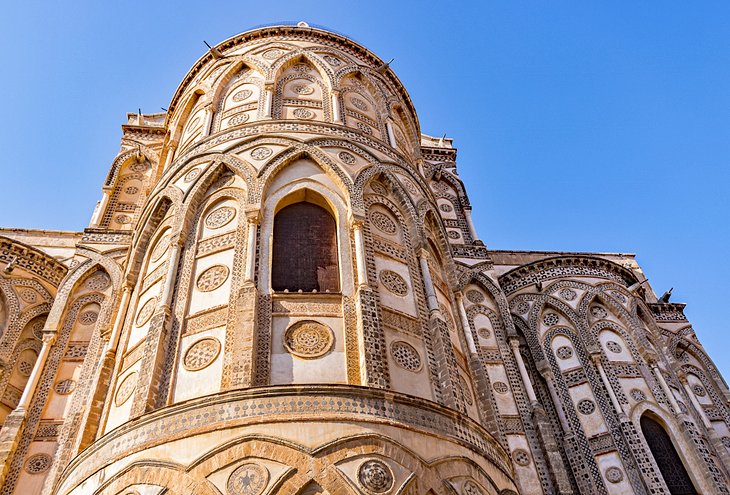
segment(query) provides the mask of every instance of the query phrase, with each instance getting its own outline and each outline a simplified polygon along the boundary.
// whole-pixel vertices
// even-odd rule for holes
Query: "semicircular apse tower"
[[[726,493],[730,419],[727,387],[697,341],[679,305],[657,299],[631,255],[489,251],[476,235],[451,140],[423,135],[411,99],[387,63],[346,37],[302,24],[254,29],[218,44],[196,62],[177,89],[165,114],[128,114],[119,155],[114,159],[89,228],[79,234],[4,229],[0,234],[0,400],[0,495],[35,493],[67,495],[433,495]]]

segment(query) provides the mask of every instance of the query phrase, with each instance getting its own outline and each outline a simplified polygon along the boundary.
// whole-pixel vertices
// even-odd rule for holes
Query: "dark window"
[[[273,256],[272,265],[272,288],[276,291],[301,291],[310,292],[316,290],[320,292],[330,291],[335,292],[339,291],[338,254],[336,236],[336,223],[331,214],[323,208],[312,203],[302,202],[287,206],[277,213],[274,222]]]
[[[643,416],[640,421],[641,430],[648,444],[656,463],[669,490],[670,494],[675,495],[691,495],[697,493],[669,436],[661,425],[647,416]]]

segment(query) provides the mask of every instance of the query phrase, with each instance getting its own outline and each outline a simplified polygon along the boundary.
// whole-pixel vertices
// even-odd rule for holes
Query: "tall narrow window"
[[[697,493],[687,472],[670,438],[662,426],[652,419],[646,416],[642,416],[640,423],[642,432],[648,444],[656,463],[669,490],[670,494],[675,495],[692,495]]]
[[[338,253],[336,235],[336,224],[334,218],[325,208],[309,202],[300,202],[285,207],[277,213],[274,222],[274,236],[272,268],[272,288],[276,291],[299,291],[310,292],[316,290],[320,292],[339,292]]]

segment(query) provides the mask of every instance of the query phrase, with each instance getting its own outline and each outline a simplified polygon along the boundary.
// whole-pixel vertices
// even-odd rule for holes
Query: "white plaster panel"
[[[519,481],[519,485],[523,493],[528,494],[533,494],[542,493],[542,488],[535,466],[530,447],[526,439],[523,435],[507,435],[508,450],[510,454],[518,449],[527,451],[530,455],[530,463],[525,466],[520,465],[513,461],[513,465]]]
[[[607,432],[606,426],[598,404],[593,394],[589,384],[585,383],[569,388],[569,392],[573,401],[576,413],[580,421],[587,436],[591,437],[597,434]],[[579,411],[577,407],[578,403],[583,399],[587,399],[593,401],[595,406],[593,413],[589,414],[584,414]]]
[[[196,259],[193,271],[192,284],[192,288],[189,303],[188,314],[194,314],[200,311],[216,306],[228,303],[229,299],[232,275],[231,270],[235,250],[231,248],[211,255]],[[228,276],[224,283],[219,287],[211,291],[202,291],[197,288],[197,281],[201,274],[211,267],[217,265],[222,265],[229,268]]]
[[[432,400],[432,391],[427,369],[426,354],[422,343],[419,339],[390,330],[385,327],[384,332],[387,349],[388,368],[391,379],[391,388],[396,391]],[[405,369],[397,364],[394,359],[392,353],[392,345],[394,341],[403,341],[409,344],[419,353],[421,362],[421,368],[415,372]]]
[[[309,383],[347,383],[346,358],[345,353],[343,323],[340,317],[329,317],[309,316],[301,317],[273,316],[272,321],[271,367],[271,385]],[[331,350],[323,356],[313,359],[306,359],[290,354],[284,346],[284,337],[286,329],[295,322],[304,320],[313,320],[326,325],[331,328],[334,334],[334,344]]]
[[[562,335],[558,335],[551,341],[551,348],[556,356],[556,362],[561,370],[566,370],[575,368],[581,366],[581,364],[574,347],[571,341],[566,337]],[[565,346],[570,348],[573,351],[572,356],[567,359],[561,359],[557,354],[558,349]]]
[[[141,359],[127,370],[117,376],[117,380],[110,396],[110,408],[108,418],[104,430],[106,432],[110,431],[128,420],[134,400],[134,391],[130,398],[118,406],[116,404],[116,396],[120,385],[126,377],[132,373],[137,372],[137,376],[133,380],[137,380],[140,374],[138,374],[141,364]]]
[[[181,345],[180,359],[177,366],[177,374],[175,385],[174,397],[176,402],[192,398],[219,392],[225,352],[225,327],[219,327],[183,337]],[[212,363],[201,370],[193,371],[186,369],[183,361],[188,349],[197,342],[205,337],[214,337],[220,344],[220,352]]]
[[[608,329],[600,331],[599,336],[599,340],[607,358],[612,361],[620,361],[633,362],[634,360],[626,343],[620,335]],[[613,352],[609,347],[609,342],[616,342],[621,348],[621,352]]]
[[[635,493],[631,486],[624,467],[617,453],[615,452],[611,452],[606,454],[597,456],[596,459],[600,473],[604,480],[604,482],[609,494],[622,495]],[[613,467],[618,467],[624,475],[622,481],[615,483],[610,482],[606,477],[606,471]]]
[[[384,270],[390,270],[395,272],[402,276],[408,285],[408,293],[402,297],[388,290],[378,281],[378,288],[381,304],[398,310],[409,315],[418,317],[418,314],[413,287],[413,281],[410,275],[408,266],[400,262],[376,254],[375,259],[376,271],[379,277],[380,272]]]
[[[519,414],[513,399],[511,388],[508,388],[507,393],[497,393],[492,387],[492,393],[497,405],[498,412],[501,414]],[[486,369],[490,382],[493,386],[495,382],[501,382],[507,384],[509,387],[509,381],[507,377],[505,369],[502,365],[488,365]]]
[[[476,329],[477,337],[477,342],[479,346],[497,347],[497,343],[493,326],[490,318],[483,314],[476,314],[473,319],[474,328]],[[488,338],[484,338],[485,333],[483,330],[488,331]]]

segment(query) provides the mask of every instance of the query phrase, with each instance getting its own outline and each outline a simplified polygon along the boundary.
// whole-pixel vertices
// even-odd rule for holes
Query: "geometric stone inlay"
[[[199,168],[194,168],[187,172],[183,179],[184,183],[189,183],[194,181],[201,173],[201,169]]]
[[[692,386],[692,390],[696,396],[703,397],[706,395],[706,391],[704,387],[702,385],[696,384]]]
[[[327,326],[315,321],[307,321],[296,322],[287,329],[284,336],[284,346],[291,354],[305,359],[311,359],[320,357],[330,351],[334,343],[334,335],[332,330]]]
[[[379,279],[385,288],[394,294],[400,296],[405,296],[408,292],[408,286],[406,281],[402,276],[395,272],[390,270],[382,270],[379,274]]]
[[[226,487],[229,495],[261,495],[269,483],[269,472],[265,467],[255,463],[249,462],[240,466],[229,476]]]
[[[362,111],[367,111],[370,109],[369,108],[365,101],[361,99],[356,97],[352,97],[350,100],[353,106],[358,109]]]
[[[221,265],[215,265],[205,270],[198,278],[196,284],[198,289],[202,292],[210,292],[222,286],[228,278],[229,270],[227,266]]]
[[[269,148],[265,147],[258,147],[251,152],[251,157],[257,160],[262,160],[268,158],[273,152],[274,151]]]
[[[293,112],[294,117],[301,119],[310,119],[314,117],[314,113],[311,111],[307,109],[303,108],[296,108]]]
[[[592,316],[598,319],[601,319],[606,318],[607,314],[606,310],[603,307],[599,306],[593,306],[590,311],[591,311]]]
[[[391,344],[391,354],[396,364],[405,369],[412,372],[416,372],[420,370],[422,366],[422,361],[419,353],[413,346],[406,342],[402,341],[396,341]]]
[[[563,288],[559,293],[560,297],[568,301],[570,301],[574,300],[577,296],[577,295],[575,291],[569,288]]]
[[[183,360],[183,364],[186,370],[191,371],[197,371],[205,368],[215,361],[219,354],[221,349],[221,343],[215,338],[211,337],[207,337],[199,340],[190,346],[186,352]]]
[[[358,479],[363,488],[372,493],[386,493],[392,488],[394,481],[393,475],[390,469],[386,464],[379,460],[372,459],[362,463],[358,470]]]
[[[350,153],[343,151],[338,154],[339,159],[344,163],[350,165],[356,164],[356,160],[354,156]]]

